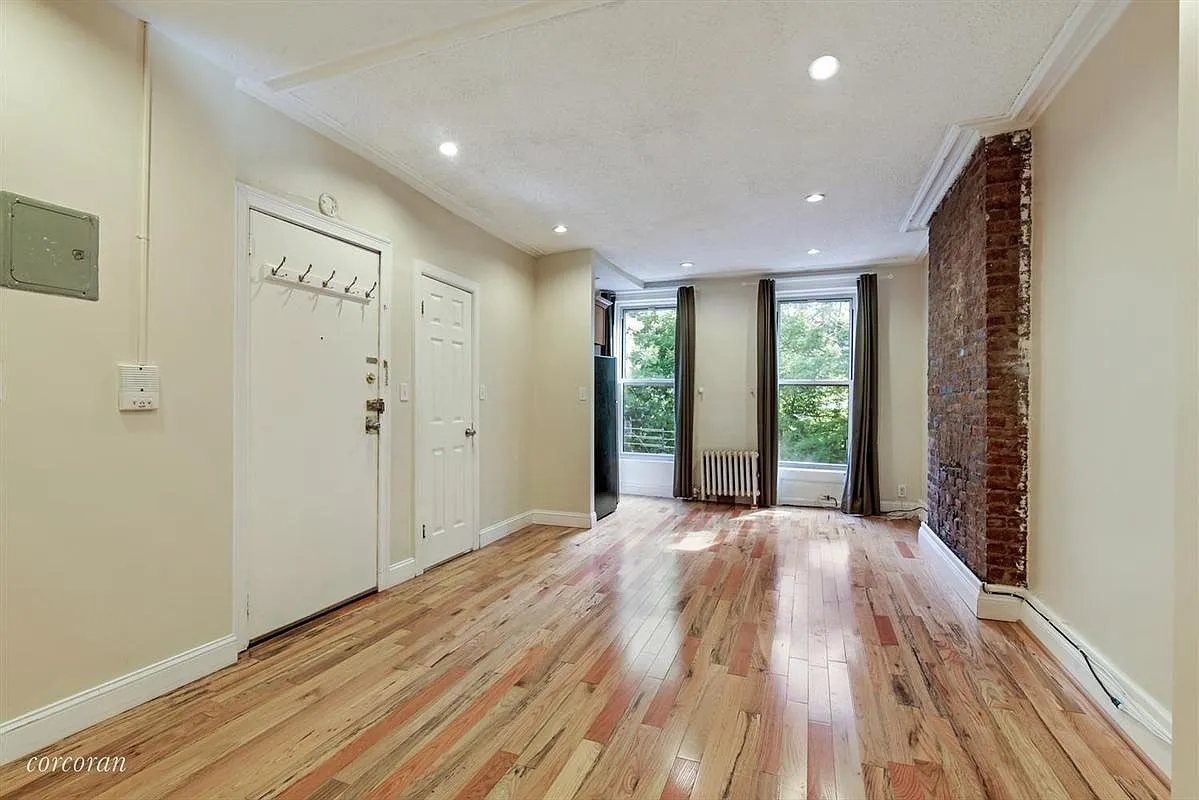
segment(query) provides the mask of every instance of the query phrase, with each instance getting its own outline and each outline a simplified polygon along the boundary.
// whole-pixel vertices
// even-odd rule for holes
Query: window
[[[780,301],[778,314],[779,428],[779,459],[782,463],[845,466],[848,452],[853,301],[850,297]]]
[[[621,448],[624,453],[635,454],[673,455],[675,442],[675,405],[674,390],[676,310],[672,307],[654,308],[628,308],[623,310],[620,317],[621,355]]]

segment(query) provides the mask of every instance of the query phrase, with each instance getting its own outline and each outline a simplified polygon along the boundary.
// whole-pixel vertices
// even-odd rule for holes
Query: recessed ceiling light
[[[447,141],[440,144],[439,149],[440,153],[448,157],[453,157],[457,155],[459,151],[458,145],[451,141]]]
[[[680,263],[680,267],[685,268],[690,268],[694,267],[694,263],[689,261],[685,261]]]
[[[825,199],[825,195],[822,193],[812,193],[805,197],[806,202],[811,203],[816,203],[820,202]]]
[[[566,226],[562,224],[558,224],[553,228],[553,232],[557,234],[562,234],[568,231]]]
[[[816,248],[811,248],[806,252],[810,255],[814,255],[818,254],[822,251],[821,250]]]
[[[834,76],[839,70],[839,61],[836,57],[829,55],[825,55],[815,59],[810,65],[808,71],[811,79],[821,81],[826,80]]]

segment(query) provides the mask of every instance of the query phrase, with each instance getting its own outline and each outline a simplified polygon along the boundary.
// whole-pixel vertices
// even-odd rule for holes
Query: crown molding
[[[268,80],[265,86],[274,91],[288,90],[341,75],[430,54],[503,33],[534,26],[555,19],[613,4],[620,0],[541,0],[520,5],[515,8],[428,33],[336,59]]]
[[[338,122],[327,115],[317,111],[290,93],[273,91],[263,84],[238,77],[236,84],[237,89],[352,152],[399,179],[437,204],[493,236],[534,257],[544,256],[546,251],[507,235],[490,217],[462,202],[448,191],[422,177],[409,166],[385,152],[367,143],[348,131]]]
[[[932,215],[966,164],[983,137],[1031,127],[1132,0],[1080,0],[1058,32],[1006,113],[961,122],[950,127],[919,187],[913,201],[900,226],[902,233],[927,229]]]
[[[684,285],[692,285],[698,282],[742,279],[751,280],[766,278],[782,280],[831,278],[857,275],[876,270],[883,271],[892,268],[902,268],[920,264],[920,258],[909,255],[889,258],[838,263],[826,266],[784,270],[774,270],[764,269],[703,273],[687,276],[644,281],[644,290],[671,288]]]
[[[931,165],[922,181],[914,199],[900,226],[902,233],[926,230],[932,215],[971,157],[981,138],[981,134],[976,129],[954,124],[945,136]]]

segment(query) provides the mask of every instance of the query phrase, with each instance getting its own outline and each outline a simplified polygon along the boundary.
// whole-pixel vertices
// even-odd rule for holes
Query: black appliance
[[[594,460],[594,505],[597,518],[603,518],[616,510],[619,497],[619,441],[617,399],[616,358],[596,355],[594,359]]]

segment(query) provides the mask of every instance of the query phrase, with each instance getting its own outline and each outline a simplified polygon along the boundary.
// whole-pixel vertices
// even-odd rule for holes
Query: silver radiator
[[[701,454],[701,497],[705,500],[712,500],[721,497],[748,498],[756,507],[760,493],[759,488],[758,452],[749,450],[704,450]]]

